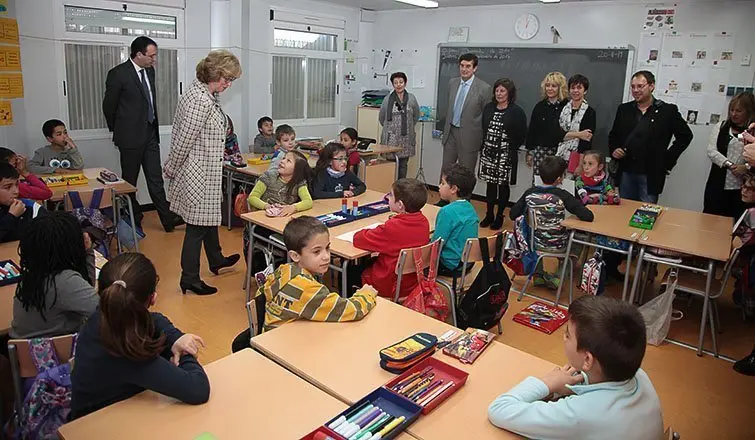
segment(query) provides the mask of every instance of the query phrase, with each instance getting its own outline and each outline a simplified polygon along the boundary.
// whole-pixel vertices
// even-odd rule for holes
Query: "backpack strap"
[[[32,362],[39,373],[58,366],[60,363],[55,352],[54,346],[51,338],[34,338],[29,340],[29,346]]]
[[[488,241],[487,237],[478,237],[483,263],[486,267],[490,262],[490,258],[488,245]],[[498,251],[495,253],[498,254]]]
[[[75,209],[83,208],[83,204],[78,191],[70,191],[68,192],[67,193],[70,200],[71,200],[72,208]]]
[[[498,262],[502,261],[504,243],[503,232],[499,232],[496,236],[496,240],[495,257],[494,261]]]
[[[91,200],[90,203],[89,208],[94,209],[99,209],[100,207],[104,189],[102,188],[98,188],[93,191],[93,195]]]

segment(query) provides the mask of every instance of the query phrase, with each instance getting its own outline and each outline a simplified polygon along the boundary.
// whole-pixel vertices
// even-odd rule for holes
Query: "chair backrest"
[[[443,242],[443,238],[438,238],[437,240],[421,247],[416,248],[401,249],[395,270],[397,277],[395,297],[397,303],[400,296],[400,291],[402,276],[415,273],[426,269],[433,266],[437,272],[440,254],[440,250],[442,250]],[[414,249],[421,251],[422,261],[422,266],[417,268],[414,258]],[[433,245],[437,242],[440,248],[434,261],[431,258]]]
[[[478,237],[467,239],[462,254],[462,271],[460,281],[461,291],[465,285],[468,268],[469,263],[473,263],[482,261],[482,252],[479,238]],[[512,233],[508,231],[504,230],[496,234],[487,237],[488,253],[491,259],[494,259],[497,243],[497,236],[502,233],[505,244],[505,242],[507,235]],[[457,285],[456,280],[454,280],[455,285]]]
[[[73,191],[75,190],[67,191],[64,195],[64,211],[70,211],[73,209],[70,193],[74,193],[78,194],[84,207],[89,207],[90,204],[94,195],[95,189],[83,191]],[[115,192],[113,188],[105,187],[107,188],[103,188],[102,197],[98,209],[102,209],[112,207],[114,206],[115,196]]]
[[[726,262],[723,269],[721,279],[720,286],[720,291],[716,293],[712,293],[710,296],[711,299],[715,299],[723,295],[726,289],[731,272],[734,265],[740,253],[740,247],[734,244],[729,258]]]
[[[19,414],[21,413],[23,401],[23,384],[22,379],[36,377],[38,372],[32,359],[30,348],[30,344],[28,339],[12,339],[8,341],[8,348],[11,370],[14,386],[14,403]],[[68,362],[71,358],[73,342],[73,335],[65,335],[51,338],[58,360],[62,363]]]

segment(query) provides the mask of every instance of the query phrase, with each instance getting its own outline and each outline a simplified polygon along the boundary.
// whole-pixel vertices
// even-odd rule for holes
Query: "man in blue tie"
[[[443,148],[442,168],[445,168],[457,162],[474,172],[483,138],[482,127],[482,112],[484,107],[492,98],[491,86],[475,76],[478,66],[478,57],[474,54],[468,53],[460,56],[459,60],[460,78],[452,78],[449,83],[449,91],[448,106],[442,140]]]
[[[159,127],[157,109],[157,95],[155,87],[155,70],[153,66],[157,57],[157,44],[151,38],[140,36],[133,41],[130,48],[130,59],[110,70],[107,75],[105,95],[102,106],[109,130],[113,132],[113,141],[120,153],[122,178],[136,187],[141,166],[144,170],[148,192],[165,231],[170,233],[178,225],[183,224],[183,220],[171,211],[165,194],[159,142]],[[143,215],[134,195],[132,195],[136,223],[140,226]]]

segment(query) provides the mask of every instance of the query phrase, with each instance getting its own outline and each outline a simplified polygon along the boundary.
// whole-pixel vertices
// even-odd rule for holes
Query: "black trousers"
[[[704,201],[704,207],[703,212],[716,215],[732,217],[735,221],[739,218],[746,208],[744,203],[741,198],[741,190],[737,189],[732,190],[723,190],[715,194],[706,194]]]
[[[136,149],[128,149],[120,148],[121,173],[124,180],[136,187],[141,166],[144,170],[145,178],[149,195],[158,213],[162,225],[170,225],[175,215],[171,211],[166,197],[161,162],[158,132],[157,127],[149,125],[151,134],[146,144]],[[135,220],[139,226],[143,217],[140,206],[136,199],[136,194],[131,194]]]
[[[487,213],[487,217],[493,217],[494,204],[498,204],[498,209],[497,216],[502,217],[506,206],[510,197],[510,187],[508,183],[500,184],[487,183],[486,192]]]
[[[189,284],[198,283],[201,279],[199,274],[200,268],[201,247],[204,245],[205,253],[210,266],[219,266],[224,262],[224,258],[219,241],[218,230],[218,226],[202,226],[187,224],[183,244],[181,258],[181,264],[182,270],[180,283]]]

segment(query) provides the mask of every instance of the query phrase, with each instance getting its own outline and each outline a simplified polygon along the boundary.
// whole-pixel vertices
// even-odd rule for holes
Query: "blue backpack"
[[[51,338],[34,338],[29,341],[32,360],[39,374],[32,381],[31,386],[24,399],[20,422],[20,428],[17,432],[17,439],[51,440],[59,438],[57,431],[67,420],[70,412],[71,392],[71,367],[69,363],[60,364]],[[76,335],[74,335],[72,350],[72,357],[75,352]]]
[[[530,241],[531,228],[527,222],[525,216],[521,215],[515,219],[514,230],[512,234],[509,234],[505,248],[505,254],[504,263],[513,270],[516,275],[529,275],[533,273],[536,267],[538,256],[534,250]]]

